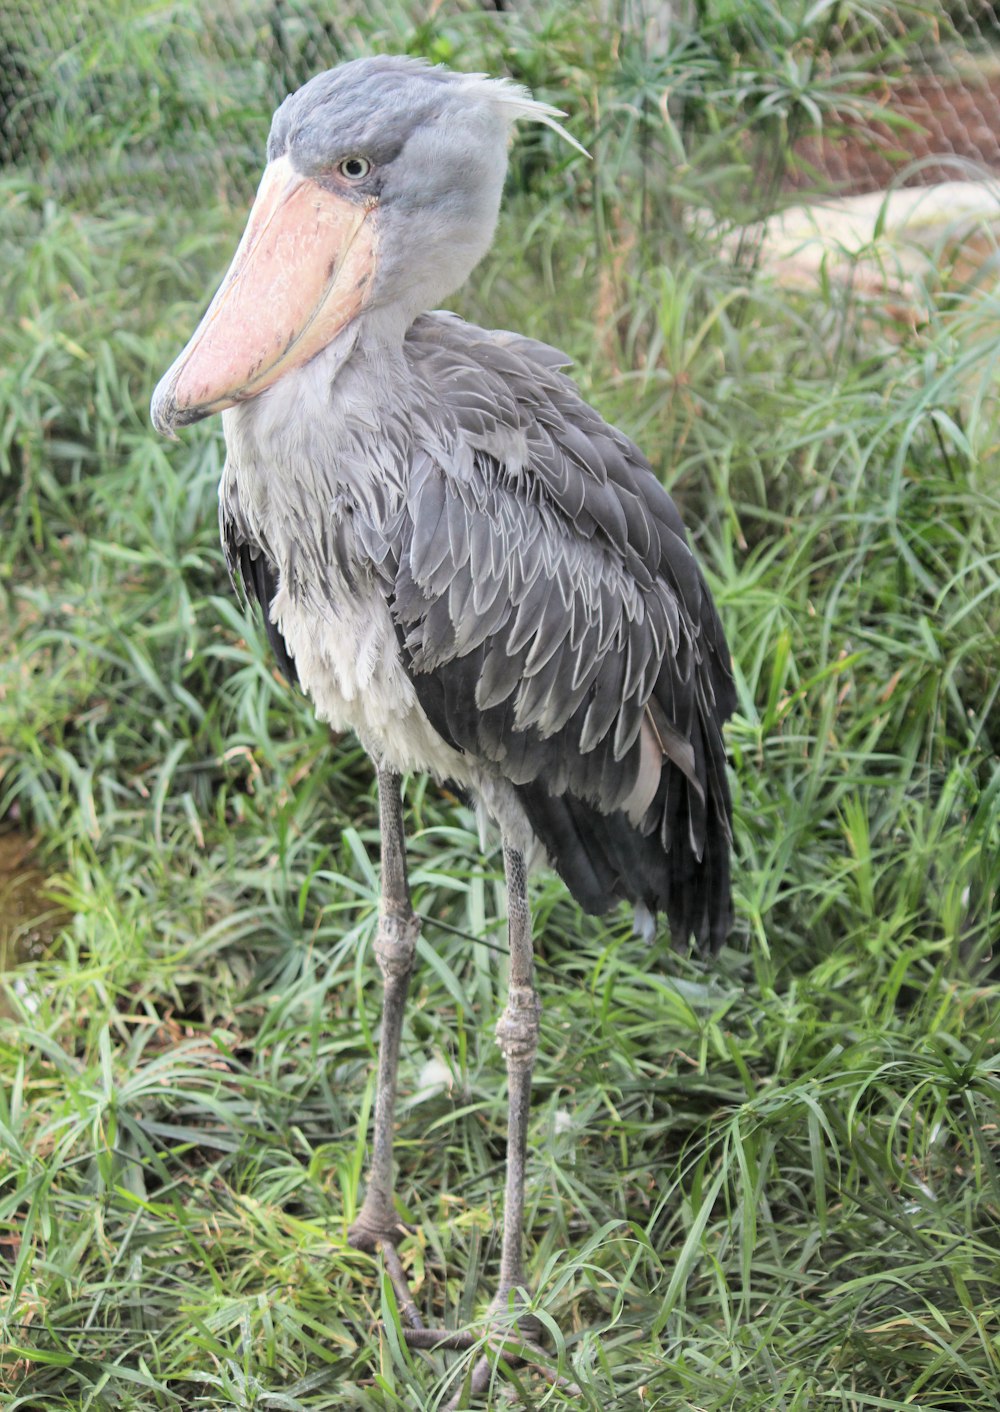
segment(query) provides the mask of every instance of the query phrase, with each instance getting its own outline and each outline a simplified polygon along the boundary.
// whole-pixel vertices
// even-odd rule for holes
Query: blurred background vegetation
[[[544,1014],[532,1129],[529,1263],[554,1360],[578,1391],[522,1375],[521,1405],[679,1409],[996,1408],[1000,1375],[1000,1088],[994,951],[1000,929],[1000,565],[997,246],[991,222],[942,217],[917,239],[895,230],[880,196],[862,245],[832,242],[810,267],[771,258],[773,218],[792,203],[960,177],[995,204],[999,34],[991,5],[694,0],[692,4],[361,0],[228,0],[221,4],[14,0],[0,14],[0,1028],[0,1388],[8,1408],[432,1408],[451,1396],[452,1365],[403,1349],[377,1263],[345,1246],[365,1157],[379,988],[369,949],[377,904],[377,824],[370,767],[353,739],[334,740],[276,674],[260,631],[233,598],[216,541],[221,429],[204,423],[170,446],[151,433],[147,400],[227,265],[259,173],[271,110],[291,88],[343,58],[385,50],[514,77],[563,109],[590,162],[541,127],[519,133],[497,245],[455,303],[465,316],[565,347],[587,397],[640,443],[681,504],[729,630],[741,703],[729,732],[736,800],[737,929],[717,960],[642,946],[626,918],[584,919],[551,876],[533,885]],[[399,1194],[418,1230],[405,1253],[429,1322],[467,1323],[492,1292],[504,1127],[502,1065],[491,1035],[503,992],[498,857],[481,858],[471,819],[455,801],[418,778],[408,782],[416,905],[426,919],[404,1047]]]

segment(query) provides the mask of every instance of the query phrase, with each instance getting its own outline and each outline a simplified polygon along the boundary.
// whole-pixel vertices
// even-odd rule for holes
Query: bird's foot
[[[409,1348],[430,1352],[472,1352],[478,1354],[465,1370],[448,1407],[458,1412],[483,1399],[495,1374],[529,1365],[547,1380],[575,1394],[575,1387],[552,1369],[549,1358],[540,1344],[542,1324],[529,1308],[523,1280],[501,1286],[485,1314],[486,1328],[453,1330],[426,1327],[416,1306],[398,1251],[401,1240],[413,1231],[396,1213],[392,1203],[370,1187],[358,1215],[348,1230],[348,1244],[369,1254],[379,1251],[393,1287],[400,1316],[402,1337]]]
[[[402,1329],[403,1337],[408,1346],[427,1351],[437,1350],[466,1351],[483,1344],[484,1334],[470,1329],[456,1330],[427,1328],[422,1325]],[[541,1335],[541,1324],[534,1316],[526,1312],[518,1316],[515,1323],[504,1322],[504,1326],[490,1329],[486,1336],[492,1345],[498,1349],[507,1344],[524,1346],[542,1354],[538,1341]],[[502,1307],[508,1313],[507,1304],[500,1306],[495,1299],[487,1317],[493,1325],[492,1312]]]
[[[481,1353],[467,1372],[447,1406],[450,1412],[461,1412],[485,1396],[495,1373],[530,1365],[547,1381],[572,1395],[579,1395],[579,1387],[552,1369],[550,1359],[539,1343],[542,1330],[541,1322],[526,1309],[522,1291],[514,1290],[505,1298],[499,1293],[491,1303],[489,1315],[495,1327],[487,1337],[488,1352]],[[481,1337],[462,1344],[466,1347],[481,1342]],[[458,1347],[450,1342],[447,1347]]]
[[[377,1250],[381,1250],[384,1265],[392,1283],[400,1313],[407,1327],[404,1332],[427,1332],[415,1304],[397,1248],[398,1243],[413,1230],[396,1215],[392,1207],[373,1199],[370,1204],[367,1196],[358,1215],[348,1230],[347,1241],[353,1248],[372,1254]]]
[[[505,1298],[498,1292],[486,1316],[491,1326],[486,1334],[469,1330],[403,1329],[403,1337],[409,1347],[430,1351],[467,1351],[487,1347],[467,1370],[447,1407],[457,1412],[470,1406],[486,1394],[495,1370],[514,1369],[527,1365],[533,1366],[547,1380],[574,1394],[579,1390],[551,1368],[549,1358],[539,1343],[542,1329],[540,1321],[527,1310],[522,1290],[511,1290]]]

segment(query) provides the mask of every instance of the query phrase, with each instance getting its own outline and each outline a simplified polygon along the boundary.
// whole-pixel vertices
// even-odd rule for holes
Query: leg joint
[[[391,1193],[378,1185],[373,1179],[369,1184],[363,1204],[348,1232],[348,1243],[354,1248],[371,1253],[381,1241],[395,1245],[409,1233],[409,1229],[396,1213]]]
[[[506,1007],[497,1024],[496,1031],[497,1042],[508,1064],[526,1063],[530,1066],[533,1062],[537,1048],[540,1026],[541,1005],[537,994],[532,986],[510,986]]]
[[[380,915],[373,949],[381,972],[385,981],[407,977],[411,971],[417,939],[420,933],[420,922],[415,914],[409,910],[404,913],[384,911]]]

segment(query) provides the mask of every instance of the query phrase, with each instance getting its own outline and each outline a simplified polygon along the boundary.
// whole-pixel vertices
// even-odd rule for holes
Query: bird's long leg
[[[533,953],[524,854],[504,843],[504,860],[508,902],[509,976],[507,1002],[496,1029],[497,1042],[505,1058],[508,1075],[508,1130],[500,1279],[493,1307],[506,1309],[512,1292],[526,1287],[523,1260],[524,1187],[532,1072],[537,1050],[541,1004],[533,982]]]
[[[399,1053],[405,1005],[420,926],[412,908],[407,877],[400,777],[394,771],[378,768],[382,866],[380,914],[374,949],[384,983],[371,1168],[363,1204],[347,1235],[354,1247],[371,1252],[379,1244],[405,1320],[412,1328],[422,1328],[395,1246],[406,1232],[395,1211],[393,1192],[393,1129]]]
[[[531,924],[523,853],[504,842],[504,859],[508,898],[509,974],[507,1002],[496,1028],[497,1041],[505,1059],[508,1075],[508,1134],[500,1277],[491,1312],[507,1311],[527,1285],[523,1261],[524,1191],[531,1081],[540,1028],[540,1002],[534,986]],[[511,1367],[527,1361],[544,1365],[547,1357],[537,1343],[538,1320],[522,1313],[517,1320],[517,1332],[511,1352],[504,1352],[504,1333],[490,1340]],[[403,1330],[408,1346],[433,1351],[470,1349],[482,1341],[472,1330],[434,1330],[415,1325]],[[466,1396],[475,1401],[488,1389],[496,1356],[480,1356],[448,1405],[449,1409],[467,1408]],[[573,1395],[579,1395],[577,1386],[542,1365],[541,1374]]]
[[[497,1042],[505,1058],[508,1075],[508,1126],[505,1192],[499,1285],[491,1309],[506,1312],[512,1298],[518,1300],[518,1291],[526,1289],[523,1255],[524,1191],[532,1071],[537,1051],[541,1005],[533,982],[533,952],[524,855],[504,842],[504,859],[508,901],[509,973],[507,1002],[496,1028]],[[492,1372],[491,1360],[484,1356],[477,1360],[469,1380],[468,1396],[475,1400],[485,1392]],[[523,1316],[518,1320],[518,1332],[530,1351],[542,1353],[532,1341],[538,1335],[538,1326],[535,1318]],[[448,1407],[466,1406],[461,1388]],[[524,1359],[515,1355],[508,1360],[515,1365]]]

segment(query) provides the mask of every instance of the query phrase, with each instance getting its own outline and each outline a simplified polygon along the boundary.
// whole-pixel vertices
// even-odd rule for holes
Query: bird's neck
[[[333,410],[333,415],[357,416],[366,401],[373,415],[398,409],[400,395],[407,381],[407,370],[403,350],[406,333],[414,318],[399,304],[385,304],[363,312],[305,366],[270,389],[279,404],[289,395],[311,399],[319,395]]]
[[[408,463],[405,433],[412,423],[408,413],[411,379],[402,347],[407,325],[393,309],[369,310],[304,366],[277,380],[260,395],[223,413],[231,476],[237,480],[241,502],[253,508],[258,522],[273,538],[275,521],[289,516],[300,523],[322,518],[319,509],[345,495],[359,503],[401,493]]]
[[[414,310],[401,302],[389,302],[364,310],[345,333],[355,332],[353,345],[362,356],[382,362],[395,356],[402,360],[406,332],[421,309]]]

